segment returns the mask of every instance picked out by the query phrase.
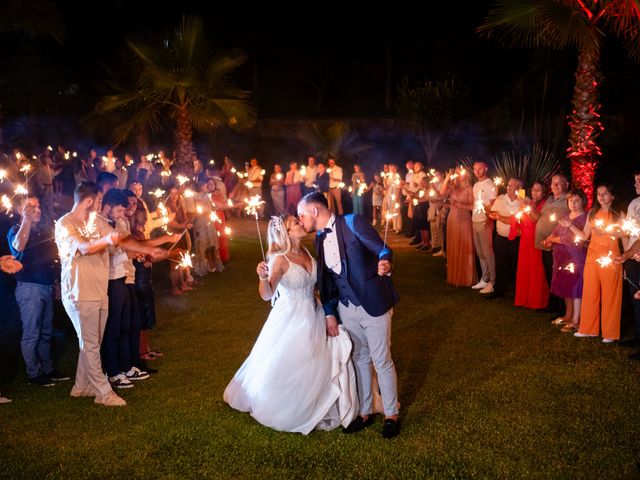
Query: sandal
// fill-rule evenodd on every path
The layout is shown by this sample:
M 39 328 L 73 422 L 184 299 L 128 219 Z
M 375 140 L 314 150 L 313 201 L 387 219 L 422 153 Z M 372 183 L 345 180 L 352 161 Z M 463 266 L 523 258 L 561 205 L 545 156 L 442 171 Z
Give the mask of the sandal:
M 156 350 L 150 350 L 147 352 L 145 352 L 149 355 L 155 358 L 156 357 L 162 357 L 165 355 L 161 352 Z
M 551 324 L 554 325 L 558 326 L 567 323 L 567 322 L 564 317 L 559 317 L 554 320 L 551 321 Z
M 578 327 L 570 323 L 567 323 L 562 327 L 560 331 L 563 333 L 570 333 L 576 331 L 577 331 Z

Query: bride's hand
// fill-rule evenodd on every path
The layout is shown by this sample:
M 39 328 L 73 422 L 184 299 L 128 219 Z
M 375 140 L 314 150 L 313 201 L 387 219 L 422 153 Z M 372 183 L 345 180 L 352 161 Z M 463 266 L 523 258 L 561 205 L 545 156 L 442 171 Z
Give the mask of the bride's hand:
M 261 262 L 257 265 L 256 271 L 258 275 L 261 280 L 265 280 L 268 279 L 269 272 L 268 269 L 268 265 L 265 261 Z
M 327 315 L 326 318 L 326 325 L 327 335 L 333 337 L 335 337 L 339 335 L 339 331 L 338 324 L 336 317 L 333 315 Z

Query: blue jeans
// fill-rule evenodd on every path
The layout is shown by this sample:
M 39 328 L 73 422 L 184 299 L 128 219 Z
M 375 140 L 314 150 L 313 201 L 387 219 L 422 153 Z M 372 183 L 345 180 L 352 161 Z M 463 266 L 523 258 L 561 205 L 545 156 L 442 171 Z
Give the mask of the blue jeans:
M 23 332 L 21 342 L 21 348 L 26 366 L 26 371 L 29 378 L 33 378 L 41 374 L 47 374 L 54 370 L 51 358 L 50 347 L 52 332 L 53 306 L 53 286 L 22 282 L 17 282 L 15 294 L 20 312 Z

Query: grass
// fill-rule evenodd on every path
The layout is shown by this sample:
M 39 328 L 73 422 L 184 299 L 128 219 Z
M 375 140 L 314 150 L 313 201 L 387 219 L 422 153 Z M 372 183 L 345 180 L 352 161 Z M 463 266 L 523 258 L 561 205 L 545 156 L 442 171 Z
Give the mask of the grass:
M 346 435 L 339 432 L 314 432 L 307 436 L 276 432 L 261 426 L 248 415 L 231 410 L 221 399 L 225 386 L 248 353 L 270 308 L 257 297 L 255 267 L 260 252 L 254 239 L 234 239 L 232 260 L 228 272 L 207 277 L 204 284 L 185 298 L 171 299 L 162 289 L 158 299 L 159 323 L 153 336 L 166 357 L 155 362 L 161 373 L 123 393 L 129 404 L 127 408 L 109 409 L 93 404 L 90 399 L 69 398 L 70 383 L 45 390 L 27 386 L 19 379 L 7 391 L 15 403 L 0 408 L 0 478 L 243 478 L 640 478 L 640 366 L 627 360 L 624 349 L 591 339 L 576 339 L 549 326 L 547 316 L 512 307 L 507 300 L 486 301 L 468 289 L 455 289 L 444 284 L 443 261 L 422 253 L 397 251 L 395 281 L 402 298 L 394 313 L 393 352 L 398 371 L 403 433 L 389 442 L 380 437 L 381 420 L 360 434 Z M 75 367 L 75 352 L 69 348 L 63 358 L 63 369 L 72 372 Z

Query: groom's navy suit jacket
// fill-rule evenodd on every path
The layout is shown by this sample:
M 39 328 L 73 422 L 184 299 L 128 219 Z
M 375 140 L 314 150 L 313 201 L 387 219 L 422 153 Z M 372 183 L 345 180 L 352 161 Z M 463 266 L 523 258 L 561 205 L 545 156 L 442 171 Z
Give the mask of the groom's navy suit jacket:
M 340 254 L 342 270 L 340 275 L 346 275 L 346 280 L 357 300 L 367 313 L 372 316 L 380 316 L 387 312 L 399 299 L 390 277 L 377 275 L 378 261 L 383 259 L 392 260 L 392 252 L 383 242 L 378 233 L 362 215 L 352 215 L 336 216 L 335 227 Z M 321 300 L 326 315 L 337 315 L 337 309 L 340 296 L 335 273 L 328 269 L 324 261 L 323 236 L 318 232 L 315 244 L 318 260 L 317 274 Z

